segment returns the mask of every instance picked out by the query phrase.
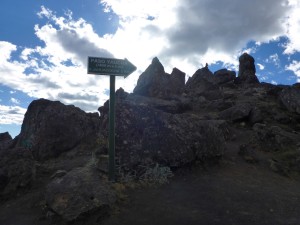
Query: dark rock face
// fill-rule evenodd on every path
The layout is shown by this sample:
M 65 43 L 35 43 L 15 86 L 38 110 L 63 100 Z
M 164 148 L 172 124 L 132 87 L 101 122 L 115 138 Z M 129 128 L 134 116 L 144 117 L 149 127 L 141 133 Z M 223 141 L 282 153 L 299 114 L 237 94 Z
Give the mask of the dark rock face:
M 173 95 L 179 95 L 183 92 L 185 83 L 185 74 L 176 68 L 174 68 L 171 74 L 172 75 L 165 73 L 164 68 L 157 58 L 154 58 L 151 65 L 141 74 L 139 78 L 136 86 L 133 92 L 140 95 L 151 97 L 163 98 L 167 98 Z
M 185 93 L 190 96 L 196 97 L 202 96 L 207 100 L 211 101 L 220 99 L 225 98 L 221 89 L 222 85 L 225 85 L 231 82 L 236 78 L 235 76 L 235 72 L 224 69 L 217 71 L 213 74 L 208 68 L 209 67 L 204 67 L 204 68 L 197 70 L 195 74 L 190 78 L 189 79 L 186 84 Z
M 28 187 L 34 181 L 35 177 L 35 163 L 32 156 L 31 152 L 29 150 L 22 148 L 14 148 L 12 149 L 8 149 L 0 150 L 0 197 L 7 197 L 15 194 L 18 189 Z
M 5 133 L 0 133 L 0 143 L 5 141 L 9 141 L 13 139 L 12 138 L 11 135 L 7 132 L 3 132 Z
M 116 200 L 116 196 L 114 192 L 110 186 L 104 180 L 100 175 L 98 171 L 93 168 L 77 168 L 71 171 L 65 175 L 61 177 L 56 178 L 48 184 L 46 192 L 46 201 L 49 207 L 56 213 L 61 216 L 64 220 L 68 221 L 72 221 L 82 216 L 87 215 L 90 213 L 94 213 L 100 210 L 105 210 L 109 209 Z M 104 213 L 100 213 L 101 216 Z
M 259 83 L 259 81 L 255 74 L 256 72 L 256 70 L 254 62 L 255 61 L 253 57 L 246 53 L 245 53 L 239 57 L 239 69 L 238 78 L 236 79 L 236 83 L 254 84 Z
M 17 147 L 23 147 L 31 150 L 35 159 L 42 160 L 58 156 L 62 153 L 70 150 L 78 145 L 85 140 L 91 138 L 95 137 L 99 129 L 99 117 L 97 113 L 89 114 L 73 106 L 66 106 L 57 101 L 55 102 L 43 99 L 33 101 L 30 105 L 26 113 L 20 134 L 18 138 Z
M 174 167 L 179 167 L 191 163 L 196 160 L 204 160 L 210 158 L 216 158 L 222 156 L 224 149 L 225 136 L 222 129 L 226 130 L 226 125 L 225 121 L 204 120 L 193 115 L 185 114 L 177 114 L 175 109 L 172 114 L 168 108 L 170 105 L 165 102 L 152 98 L 142 102 L 139 95 L 130 95 L 124 99 L 118 99 L 116 106 L 116 150 L 118 157 L 121 161 L 122 166 L 132 169 L 139 166 L 157 163 Z M 108 131 L 108 113 L 107 103 L 105 106 L 100 108 L 102 123 L 102 131 Z M 109 134 L 103 133 L 105 137 Z M 103 146 L 104 150 L 107 147 Z
M 253 126 L 253 130 L 255 131 L 254 141 L 256 145 L 259 145 L 259 149 L 268 152 L 284 151 L 286 149 L 292 148 L 292 146 L 296 146 L 299 140 L 298 141 L 299 136 L 295 134 L 291 133 L 288 132 L 277 126 L 274 126 L 268 127 L 264 124 L 260 124 L 258 123 Z
M 0 150 L 3 149 L 4 149 L 8 148 L 11 143 L 12 143 L 12 139 L 11 135 L 7 132 L 3 132 L 5 133 L 0 133 Z
M 281 103 L 288 111 L 293 112 L 300 114 L 300 88 L 294 87 L 289 87 L 282 90 L 279 96 L 279 99 Z
M 219 70 L 214 73 L 214 77 L 215 83 L 219 84 L 223 84 L 229 82 L 234 81 L 234 80 L 236 77 L 236 73 L 233 71 L 232 71 L 225 69 L 221 69 Z
M 251 109 L 252 111 L 252 106 L 249 104 L 238 104 L 221 112 L 220 114 L 220 118 L 226 120 L 228 120 L 234 122 L 245 121 L 249 120 Z
M 194 73 L 192 77 L 189 78 L 186 84 L 186 91 L 190 93 L 199 94 L 204 92 L 208 90 L 216 88 L 216 87 L 213 82 L 213 73 L 206 67 L 203 68 L 198 70 Z
M 225 69 L 222 69 L 217 71 L 213 74 L 208 68 L 209 67 L 204 67 L 204 68 L 197 70 L 194 75 L 190 78 L 189 79 L 186 84 L 186 88 L 188 91 L 191 90 L 197 90 L 197 93 L 206 91 L 211 89 L 218 88 L 220 84 L 221 85 L 232 81 L 236 78 L 236 72 Z

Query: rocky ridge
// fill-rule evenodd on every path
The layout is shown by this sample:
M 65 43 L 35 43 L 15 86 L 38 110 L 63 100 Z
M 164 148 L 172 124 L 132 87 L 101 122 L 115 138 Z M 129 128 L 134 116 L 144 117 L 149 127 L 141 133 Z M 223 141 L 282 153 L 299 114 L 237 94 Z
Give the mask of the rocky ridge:
M 118 177 L 121 182 L 125 175 L 139 179 L 144 174 L 146 169 L 158 165 L 169 168 L 173 170 L 198 163 L 221 161 L 229 151 L 227 143 L 236 142 L 239 147 L 239 157 L 250 163 L 267 165 L 269 169 L 288 177 L 300 172 L 300 91 L 299 84 L 288 86 L 260 83 L 255 74 L 255 66 L 253 57 L 245 53 L 239 59 L 240 63 L 238 77 L 235 72 L 224 69 L 212 73 L 207 66 L 198 70 L 185 84 L 185 74 L 175 67 L 171 74 L 165 73 L 163 66 L 156 57 L 139 79 L 134 91 L 130 94 L 121 89 L 116 92 L 116 152 Z M 44 196 L 41 200 L 46 207 L 44 213 L 51 219 L 58 217 L 66 221 L 75 221 L 94 212 L 112 207 L 116 200 L 116 193 L 106 179 L 105 171 L 99 169 L 101 165 L 100 157 L 108 153 L 108 121 L 109 101 L 99 108 L 100 115 L 87 113 L 73 106 L 66 106 L 59 102 L 40 99 L 31 103 L 26 113 L 20 135 L 12 140 L 8 133 L 0 134 L 0 194 L 2 201 L 6 201 L 20 193 L 27 192 L 35 188 L 46 191 Z M 247 132 L 248 140 L 236 140 L 237 133 Z M 83 186 L 90 186 L 91 192 L 87 193 Z

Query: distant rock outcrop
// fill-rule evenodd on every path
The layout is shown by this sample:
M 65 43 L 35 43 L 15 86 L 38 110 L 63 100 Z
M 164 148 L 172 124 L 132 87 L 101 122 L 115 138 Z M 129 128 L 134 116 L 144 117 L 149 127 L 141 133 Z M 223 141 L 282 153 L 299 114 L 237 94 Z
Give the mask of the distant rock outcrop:
M 137 85 L 134 89 L 133 93 L 149 97 L 164 98 L 168 98 L 175 94 L 179 95 L 183 92 L 185 84 L 185 74 L 178 69 L 174 68 L 171 74 L 166 74 L 163 66 L 158 59 L 159 58 L 154 58 L 151 64 L 140 76 L 138 80 Z
M 3 142 L 12 140 L 12 139 L 11 135 L 7 132 L 3 132 L 5 133 L 0 133 L 0 143 Z
M 0 150 L 3 149 L 9 148 L 8 147 L 11 143 L 12 142 L 12 138 L 10 134 L 7 132 L 3 132 L 5 133 L 0 133 Z
M 29 106 L 24 119 L 18 141 L 16 146 L 30 149 L 35 159 L 40 160 L 44 160 L 58 156 L 62 153 L 70 150 L 74 148 L 84 141 L 95 141 L 97 137 L 97 133 L 99 132 L 99 115 L 96 113 L 86 113 L 78 108 L 73 106 L 67 106 L 57 101 L 51 101 L 44 99 L 40 99 L 32 102 Z
M 255 66 L 254 62 L 255 62 L 254 58 L 250 55 L 246 53 L 245 53 L 241 55 L 239 59 L 239 69 L 238 78 L 236 79 L 236 83 L 252 84 L 256 84 L 260 82 L 259 81 L 256 75 L 255 76 L 256 70 Z

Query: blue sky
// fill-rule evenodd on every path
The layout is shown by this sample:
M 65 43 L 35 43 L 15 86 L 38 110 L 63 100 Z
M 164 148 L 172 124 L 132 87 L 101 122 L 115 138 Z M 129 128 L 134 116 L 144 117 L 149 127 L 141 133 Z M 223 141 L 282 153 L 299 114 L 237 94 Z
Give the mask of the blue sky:
M 165 67 L 166 72 L 171 72 L 174 66 L 191 76 L 199 68 L 207 63 L 213 72 L 223 67 L 238 71 L 238 57 L 244 52 L 250 53 L 255 59 L 257 74 L 261 82 L 267 82 L 275 84 L 292 84 L 300 81 L 300 0 L 180 0 L 127 0 L 62 0 L 58 1 L 34 0 L 19 1 L 13 0 L 2 0 L 0 11 L 0 133 L 8 130 L 13 137 L 18 134 L 27 108 L 32 100 L 39 98 L 58 100 L 66 104 L 73 104 L 88 112 L 96 111 L 108 98 L 109 80 L 107 76 L 87 75 L 86 63 L 88 56 L 127 58 L 137 66 L 137 71 L 125 79 L 118 77 L 116 86 L 131 92 L 136 84 L 138 77 L 151 62 L 152 58 L 157 56 Z

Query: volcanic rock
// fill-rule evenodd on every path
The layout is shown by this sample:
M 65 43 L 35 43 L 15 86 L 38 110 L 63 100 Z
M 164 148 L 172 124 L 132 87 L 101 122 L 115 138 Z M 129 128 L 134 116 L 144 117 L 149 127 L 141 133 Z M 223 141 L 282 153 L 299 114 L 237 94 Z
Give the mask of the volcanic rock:
M 300 114 L 300 88 L 294 87 L 289 87 L 282 90 L 279 96 L 279 99 L 281 103 L 288 111 L 293 112 Z
M 251 84 L 255 84 L 259 83 L 259 81 L 256 75 L 255 76 L 256 70 L 254 62 L 255 61 L 253 57 L 246 53 L 245 53 L 241 55 L 239 59 L 239 70 L 238 77 L 235 81 L 236 83 Z
M 9 141 L 13 139 L 12 138 L 11 135 L 7 132 L 3 132 L 5 133 L 0 133 L 0 143 L 5 141 Z
M 252 107 L 250 104 L 246 103 L 242 104 L 239 104 L 225 110 L 220 113 L 220 118 L 226 120 L 228 120 L 234 122 L 248 121 L 249 119 L 250 113 L 252 109 Z
M 223 84 L 229 82 L 234 81 L 234 80 L 236 77 L 236 73 L 235 71 L 231 71 L 226 69 L 221 69 L 215 72 L 214 73 L 214 83 L 219 84 Z
M 110 186 L 100 175 L 99 171 L 91 167 L 82 167 L 74 169 L 62 177 L 57 177 L 48 184 L 46 191 L 46 202 L 49 208 L 67 221 L 73 221 L 81 216 L 85 216 L 89 214 L 98 212 L 99 216 L 103 215 L 103 211 L 107 211 L 116 200 L 116 195 Z
M 0 197 L 7 197 L 15 194 L 17 190 L 27 187 L 31 185 L 35 179 L 35 163 L 33 159 L 32 155 L 30 151 L 24 148 L 20 148 L 4 149 L 0 150 Z
M 168 98 L 173 95 L 179 95 L 183 92 L 185 84 L 185 74 L 178 69 L 174 68 L 171 74 L 166 74 L 164 68 L 156 56 L 152 61 L 151 65 L 141 74 L 139 78 L 136 86 L 133 92 L 136 94 L 145 96 L 149 97 L 164 98 Z
M 186 92 L 190 95 L 199 95 L 204 93 L 205 91 L 217 88 L 213 81 L 214 79 L 213 74 L 207 67 L 203 67 L 205 68 L 199 69 L 194 73 L 192 77 L 189 78 L 186 84 Z
M 17 147 L 23 147 L 31 150 L 35 159 L 40 160 L 45 160 L 50 158 L 59 156 L 62 153 L 71 150 L 83 142 L 88 142 L 96 139 L 96 135 L 99 130 L 99 117 L 98 113 L 86 113 L 78 108 L 73 106 L 67 106 L 57 101 L 51 101 L 44 99 L 40 99 L 32 102 L 29 106 L 22 125 L 21 132 L 18 138 Z
M 3 132 L 5 133 L 0 133 L 0 150 L 3 149 L 4 149 L 8 148 L 11 143 L 12 143 L 12 139 L 11 135 L 7 132 Z
M 254 142 L 257 145 L 259 145 L 259 150 L 269 152 L 284 151 L 288 149 L 296 147 L 297 144 L 300 143 L 299 135 L 297 134 L 288 132 L 278 126 L 272 126 L 268 127 L 266 124 L 262 124 L 258 123 L 253 126 L 253 130 L 255 131 Z
M 157 163 L 174 167 L 179 167 L 191 163 L 196 160 L 203 160 L 211 158 L 219 158 L 224 152 L 224 144 L 225 140 L 224 133 L 226 129 L 226 125 L 225 121 L 203 120 L 202 118 L 195 115 L 183 113 L 176 113 L 176 110 L 169 110 L 171 104 L 154 98 L 143 99 L 146 101 L 141 101 L 141 96 L 130 94 L 127 98 L 118 100 L 116 106 L 116 153 L 122 166 L 128 168 L 133 169 L 139 166 L 143 166 Z M 101 127 L 104 132 L 108 132 L 108 102 L 98 110 L 100 110 L 102 124 Z M 106 145 L 103 148 L 105 154 Z M 108 133 L 102 134 L 107 137 Z

